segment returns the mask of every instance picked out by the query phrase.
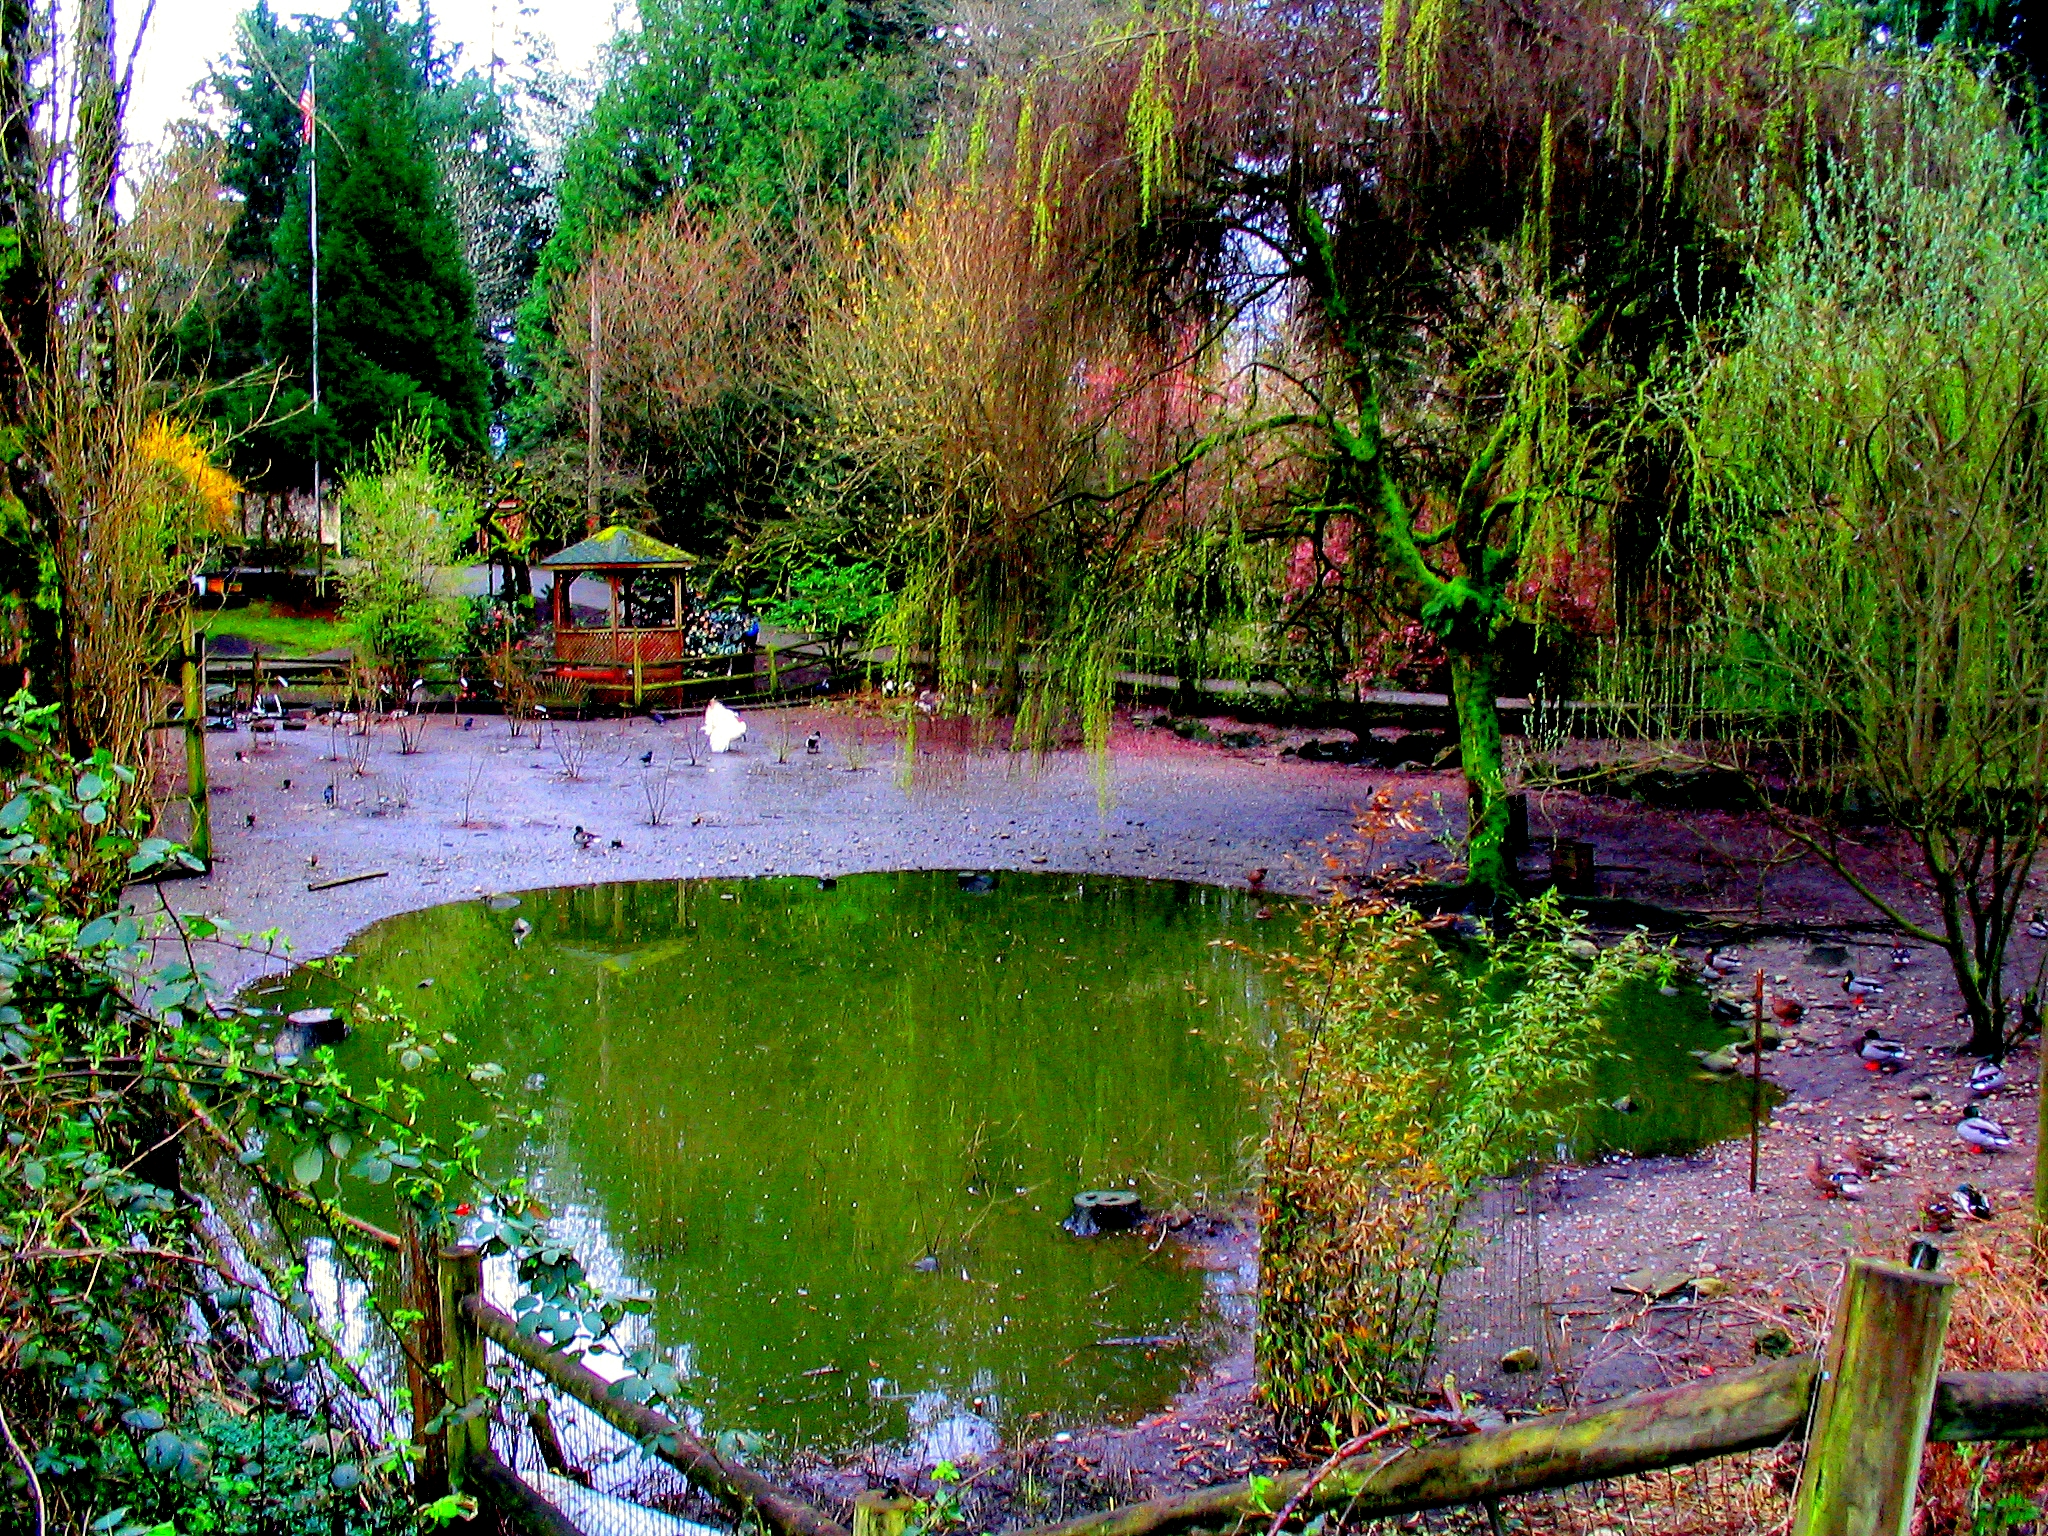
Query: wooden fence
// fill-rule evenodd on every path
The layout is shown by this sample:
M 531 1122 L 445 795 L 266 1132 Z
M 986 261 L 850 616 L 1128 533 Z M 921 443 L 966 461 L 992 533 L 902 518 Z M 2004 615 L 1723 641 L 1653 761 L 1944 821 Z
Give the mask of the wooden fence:
M 1388 1448 L 1311 1469 L 1210 1487 L 1033 1528 L 1016 1536 L 1153 1536 L 1197 1530 L 1231 1531 L 1338 1510 L 1347 1520 L 1399 1516 L 1652 1471 L 1803 1439 L 1806 1445 L 1792 1536 L 1906 1536 L 1925 1443 L 2048 1438 L 2048 1372 L 1939 1373 L 1954 1281 L 1947 1274 L 1860 1259 L 1852 1261 L 1825 1356 L 1779 1361 L 1693 1383 L 1455 1438 Z M 620 1397 L 586 1365 L 535 1340 L 482 1295 L 479 1253 L 463 1246 L 442 1255 L 441 1333 L 448 1397 L 459 1404 L 447 1433 L 449 1476 L 530 1529 L 523 1501 L 542 1502 L 491 1456 L 486 1346 L 495 1345 L 670 1465 L 738 1516 L 755 1518 L 779 1536 L 849 1536 L 839 1522 L 706 1445 L 660 1413 Z M 903 1523 L 900 1501 L 864 1499 L 856 1505 L 854 1536 L 885 1536 Z

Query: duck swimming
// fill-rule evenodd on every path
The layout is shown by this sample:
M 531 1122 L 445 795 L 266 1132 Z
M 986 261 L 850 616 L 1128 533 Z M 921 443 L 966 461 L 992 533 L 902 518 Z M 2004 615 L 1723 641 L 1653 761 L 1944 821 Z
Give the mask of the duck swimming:
M 1903 1043 L 1882 1037 L 1876 1029 L 1866 1030 L 1856 1052 L 1869 1069 L 1875 1071 L 1898 1071 L 1907 1063 L 1908 1053 Z
M 1976 1153 L 1995 1153 L 2004 1151 L 2011 1146 L 2011 1137 L 1999 1122 L 1973 1114 L 1958 1122 L 1956 1136 Z

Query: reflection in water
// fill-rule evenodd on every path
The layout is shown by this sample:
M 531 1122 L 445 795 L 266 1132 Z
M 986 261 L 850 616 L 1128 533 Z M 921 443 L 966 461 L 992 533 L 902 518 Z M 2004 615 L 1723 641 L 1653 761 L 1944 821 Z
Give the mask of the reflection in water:
M 545 892 L 420 912 L 379 924 L 355 944 L 347 989 L 392 988 L 423 1027 L 456 1032 L 460 1058 L 497 1060 L 546 1130 L 497 1152 L 496 1171 L 527 1176 L 599 1284 L 654 1296 L 651 1330 L 692 1383 L 706 1425 L 765 1429 L 816 1445 L 907 1439 L 932 1456 L 972 1454 L 1027 1417 L 1038 1426 L 1125 1412 L 1161 1402 L 1177 1386 L 1190 1354 L 1096 1347 L 1101 1337 L 1200 1333 L 1205 1276 L 1135 1238 L 1079 1243 L 1056 1227 L 1077 1189 L 1136 1184 L 1152 1203 L 1226 1201 L 1244 1186 L 1270 1032 L 1259 965 L 1211 940 L 1266 936 L 1242 897 L 1192 885 L 1003 875 L 992 890 L 965 889 L 952 873 L 848 876 L 831 891 L 798 879 L 624 885 Z M 384 1041 L 360 1036 L 340 1049 L 343 1068 L 367 1078 L 385 1061 Z M 276 1002 L 335 1001 L 335 981 L 300 976 Z M 444 1128 L 475 1110 L 453 1092 L 435 1107 Z
M 1248 1323 L 1256 1275 L 1193 1270 L 1136 1237 L 1075 1241 L 1056 1226 L 1078 1189 L 1136 1186 L 1153 1205 L 1222 1203 L 1244 1188 L 1259 1129 L 1255 1091 L 1272 1058 L 1267 983 L 1256 960 L 1214 941 L 1289 942 L 1291 923 L 1258 924 L 1245 897 L 1187 884 L 1004 874 L 987 890 L 943 872 L 846 876 L 828 890 L 805 878 L 640 883 L 536 892 L 399 916 L 364 933 L 345 977 L 296 975 L 265 1001 L 291 1008 L 389 987 L 425 1029 L 455 1032 L 457 1060 L 495 1060 L 543 1127 L 520 1144 L 488 1143 L 497 1173 L 525 1176 L 600 1286 L 654 1298 L 648 1331 L 693 1387 L 693 1428 L 765 1430 L 819 1448 L 906 1441 L 926 1461 L 986 1450 L 1002 1435 L 1138 1411 L 1166 1400 L 1199 1349 L 1102 1347 L 1106 1338 L 1198 1338 L 1217 1319 Z M 1698 994 L 1666 1000 L 1645 983 L 1628 996 L 1612 1038 L 1628 1054 L 1594 1064 L 1599 1098 L 1629 1097 L 1633 1113 L 1593 1110 L 1576 1135 L 1578 1149 L 1677 1150 L 1738 1131 L 1747 1092 L 1701 1081 L 1689 1050 L 1723 1043 Z M 365 1081 L 386 1070 L 385 1041 L 364 1033 L 337 1051 L 342 1069 Z M 442 1132 L 479 1109 L 457 1078 L 430 1110 Z

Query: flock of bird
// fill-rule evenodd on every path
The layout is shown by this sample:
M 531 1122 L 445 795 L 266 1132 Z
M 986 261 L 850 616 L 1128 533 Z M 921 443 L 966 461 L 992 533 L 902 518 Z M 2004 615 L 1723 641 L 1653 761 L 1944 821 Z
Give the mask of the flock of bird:
M 1858 1140 L 1848 1148 L 1848 1166 L 1832 1166 L 1818 1153 L 1808 1172 L 1809 1181 L 1825 1198 L 1859 1199 L 1864 1184 L 1886 1160 L 1878 1150 Z M 1965 1182 L 1946 1195 L 1930 1195 L 1923 1203 L 1924 1213 L 1935 1230 L 1951 1230 L 1955 1220 L 1990 1220 L 1993 1210 L 1987 1195 Z M 1955 1123 L 1954 1136 L 1972 1154 L 1996 1154 L 2010 1149 L 2014 1139 L 2001 1123 L 1973 1104 Z M 1867 1027 L 1848 1046 L 1871 1073 L 1900 1073 L 1912 1060 L 1907 1044 Z M 1887 992 L 1887 978 L 1859 974 L 1852 968 L 1843 970 L 1838 985 L 1848 1007 L 1857 1015 Z M 1996 1093 L 2007 1080 L 2002 1058 L 1988 1056 L 1974 1063 L 1967 1086 L 1973 1101 Z M 1710 950 L 1700 968 L 1709 981 L 1732 982 L 1744 968 L 1740 955 L 1728 949 Z M 1771 998 L 1771 1014 L 1785 1025 L 1798 1022 L 1808 1009 L 1798 997 L 1779 993 Z M 1896 945 L 1889 955 L 1893 971 L 1903 971 L 1915 963 L 1911 949 Z M 2048 939 L 2048 912 L 2036 911 L 2027 928 L 2031 937 Z

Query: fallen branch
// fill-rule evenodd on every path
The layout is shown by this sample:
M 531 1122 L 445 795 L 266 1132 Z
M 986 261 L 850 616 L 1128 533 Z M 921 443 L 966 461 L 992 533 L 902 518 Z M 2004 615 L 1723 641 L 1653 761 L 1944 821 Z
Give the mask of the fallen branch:
M 849 1536 L 844 1527 L 750 1469 L 723 1458 L 664 1415 L 612 1393 L 611 1385 L 581 1362 L 522 1333 L 512 1317 L 474 1294 L 462 1302 L 462 1310 L 484 1336 L 539 1373 L 548 1381 L 682 1472 L 689 1480 L 743 1517 L 752 1514 L 781 1536 Z
M 388 877 L 388 871 L 378 870 L 339 877 L 316 882 L 308 882 L 307 889 L 310 893 Z
M 1819 1366 L 1804 1356 L 1621 1400 L 1577 1413 L 1549 1416 L 1448 1441 L 1326 1462 L 1322 1467 L 1205 1488 L 1029 1529 L 1015 1536 L 1157 1536 L 1196 1529 L 1236 1531 L 1254 1519 L 1306 1514 L 1342 1506 L 1348 1522 L 1402 1515 L 1663 1469 L 1780 1443 L 1804 1433 Z M 2048 1438 L 2048 1372 L 1944 1373 L 1938 1380 L 1927 1433 L 1933 1442 Z

